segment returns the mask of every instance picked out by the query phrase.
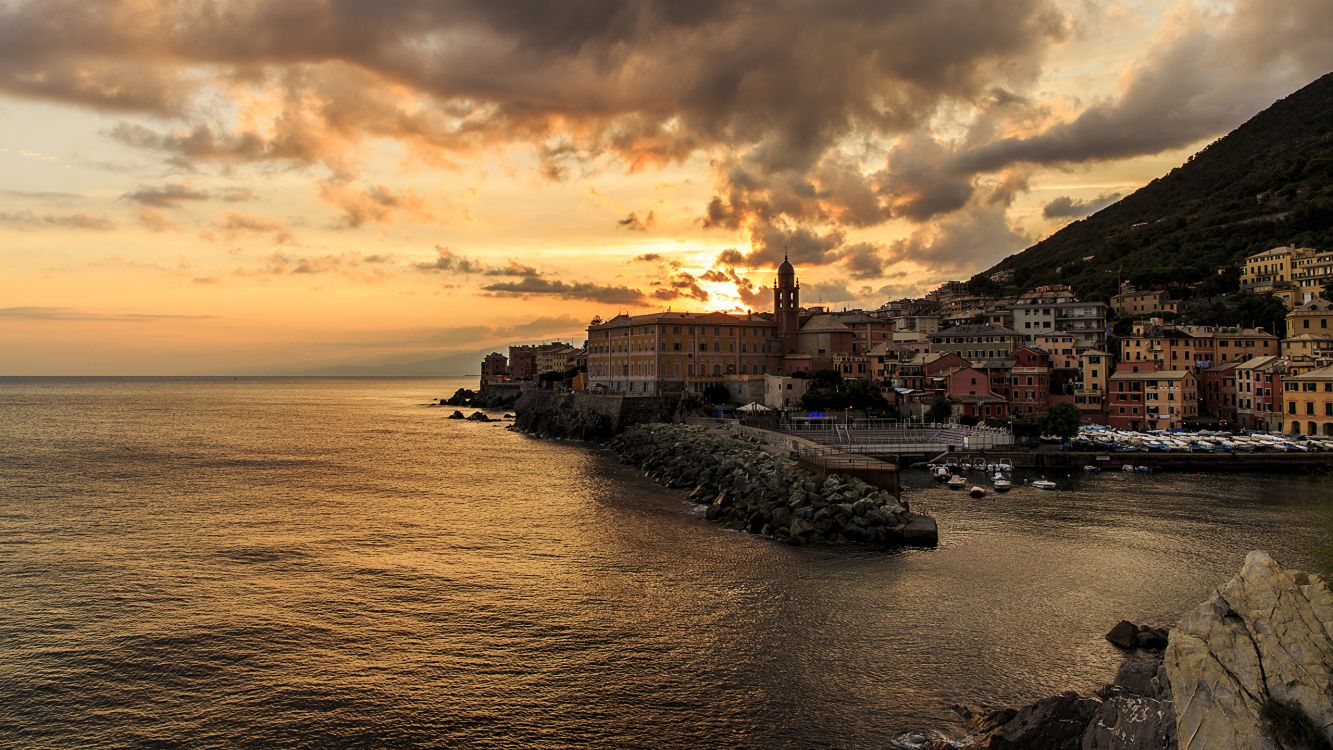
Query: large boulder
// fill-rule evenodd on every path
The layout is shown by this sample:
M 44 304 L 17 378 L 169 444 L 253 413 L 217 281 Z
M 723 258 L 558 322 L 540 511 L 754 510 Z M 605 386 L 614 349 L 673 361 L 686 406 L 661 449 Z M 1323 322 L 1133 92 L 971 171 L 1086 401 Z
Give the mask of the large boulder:
M 1140 696 L 1120 691 L 1114 691 L 1106 697 L 1097 709 L 1083 734 L 1081 744 L 1082 750 L 1174 750 L 1177 746 L 1175 713 L 1171 701 Z
M 1101 703 L 1097 700 L 1070 691 L 1041 700 L 1018 710 L 1014 717 L 994 731 L 989 738 L 989 750 L 1079 750 L 1085 730 Z
M 1155 655 L 1136 654 L 1130 656 L 1122 663 L 1113 682 L 1099 692 L 1102 702 L 1085 731 L 1082 742 L 1082 750 L 1169 750 L 1176 747 L 1175 715 L 1162 659 Z
M 1182 750 L 1229 747 L 1274 750 L 1281 747 L 1261 718 L 1261 705 L 1268 698 L 1298 706 L 1331 743 L 1333 739 L 1333 599 L 1328 583 L 1316 575 L 1282 569 L 1268 554 L 1257 550 L 1247 556 L 1241 571 L 1172 629 L 1164 656 L 1177 718 L 1179 746 Z
M 1104 636 L 1106 640 L 1114 645 L 1123 649 L 1135 649 L 1138 644 L 1138 626 L 1126 620 L 1121 620 Z

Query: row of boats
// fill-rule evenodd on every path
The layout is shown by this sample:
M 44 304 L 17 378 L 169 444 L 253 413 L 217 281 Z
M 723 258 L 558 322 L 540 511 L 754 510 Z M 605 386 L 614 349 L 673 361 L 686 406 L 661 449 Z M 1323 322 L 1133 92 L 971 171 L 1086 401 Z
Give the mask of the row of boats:
M 1226 452 L 1282 452 L 1295 453 L 1333 451 L 1333 439 L 1327 439 L 1279 434 L 1255 433 L 1244 434 L 1220 431 L 1144 431 L 1124 430 L 1098 425 L 1082 426 L 1071 444 L 1076 449 L 1094 451 L 1126 453 L 1139 452 L 1184 452 L 1203 453 Z
M 969 483 L 961 472 L 974 471 L 982 471 L 990 476 L 992 488 L 998 493 L 1006 492 L 1012 488 L 1013 482 L 1009 475 L 1013 470 L 1012 463 L 1006 459 L 995 463 L 980 461 L 971 463 L 966 460 L 958 463 L 928 464 L 932 478 L 943 483 L 952 490 L 961 490 Z M 1032 487 L 1039 489 L 1056 489 L 1056 484 L 1043 477 L 1030 483 Z M 987 489 L 979 484 L 974 484 L 968 491 L 973 498 L 983 498 L 987 493 Z

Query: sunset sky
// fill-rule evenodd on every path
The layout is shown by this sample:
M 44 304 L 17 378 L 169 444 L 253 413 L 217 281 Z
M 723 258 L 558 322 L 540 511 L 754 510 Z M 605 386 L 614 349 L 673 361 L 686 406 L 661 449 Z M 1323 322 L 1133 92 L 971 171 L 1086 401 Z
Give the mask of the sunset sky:
M 475 372 L 474 353 L 514 342 L 577 337 L 592 316 L 671 309 L 767 309 L 774 265 L 789 246 L 808 303 L 869 307 L 971 274 L 1149 181 L 1272 103 L 1333 68 L 1333 3 L 1323 0 L 1172 2 L 999 0 L 533 1 L 324 0 L 155 2 L 147 0 L 0 0 L 0 374 L 240 374 L 326 372 L 335 366 L 427 362 L 440 374 Z

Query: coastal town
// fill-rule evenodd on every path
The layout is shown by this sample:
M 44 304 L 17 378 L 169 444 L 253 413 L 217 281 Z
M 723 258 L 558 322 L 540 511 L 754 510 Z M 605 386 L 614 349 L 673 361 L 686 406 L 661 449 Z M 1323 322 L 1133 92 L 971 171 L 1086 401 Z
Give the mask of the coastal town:
M 581 346 L 562 342 L 516 345 L 484 357 L 480 384 L 513 388 L 551 388 L 637 397 L 692 394 L 720 409 L 749 406 L 789 413 L 823 414 L 845 409 L 890 419 L 1007 427 L 1038 423 L 1053 409 L 1076 410 L 1079 423 L 1128 430 L 1229 430 L 1333 437 L 1333 251 L 1283 245 L 1248 256 L 1236 267 L 1216 269 L 1221 283 L 1180 288 L 1138 288 L 1124 280 L 1109 298 L 1079 299 L 1068 285 L 1044 285 L 1013 296 L 983 293 L 976 282 L 949 281 L 921 298 L 887 301 L 874 310 L 802 306 L 796 269 L 785 259 L 777 271 L 772 310 L 741 313 L 667 311 L 593 319 Z M 1010 281 L 999 271 L 987 279 L 993 285 Z

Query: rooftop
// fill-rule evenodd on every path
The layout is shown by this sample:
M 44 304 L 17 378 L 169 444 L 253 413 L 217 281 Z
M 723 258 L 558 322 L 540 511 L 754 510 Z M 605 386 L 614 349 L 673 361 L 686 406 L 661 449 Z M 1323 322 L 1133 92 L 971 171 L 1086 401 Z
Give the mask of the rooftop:
M 1333 379 L 1333 365 L 1331 365 L 1311 370 L 1305 373 L 1287 378 L 1290 380 L 1326 380 Z
M 1162 370 L 1164 371 L 1144 372 L 1118 372 L 1111 375 L 1111 380 L 1173 380 L 1180 379 L 1190 374 L 1188 370 Z
M 930 334 L 930 338 L 936 338 L 950 336 L 1002 335 L 1019 335 L 1017 331 L 1001 326 L 997 326 L 990 324 L 971 324 L 953 327 Z

